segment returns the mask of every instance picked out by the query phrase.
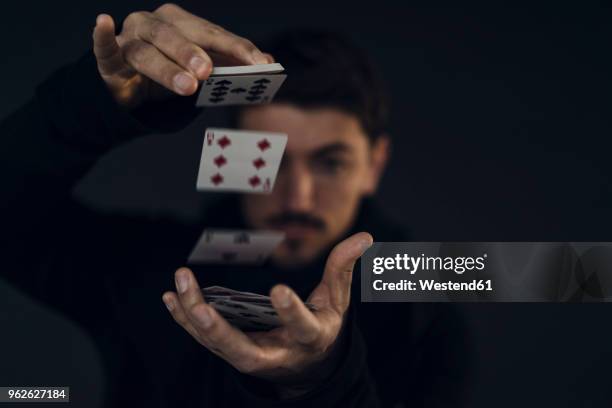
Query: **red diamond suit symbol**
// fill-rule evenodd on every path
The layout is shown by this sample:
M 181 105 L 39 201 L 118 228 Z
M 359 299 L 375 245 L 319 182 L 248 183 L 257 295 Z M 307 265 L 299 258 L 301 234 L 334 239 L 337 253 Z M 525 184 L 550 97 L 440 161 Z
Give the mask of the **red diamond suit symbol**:
M 221 174 L 217 173 L 215 175 L 211 177 L 211 181 L 214 185 L 218 185 L 222 183 L 223 181 L 223 177 Z
M 254 176 L 252 176 L 249 180 L 249 184 L 254 188 L 255 188 L 262 183 L 261 182 L 260 178 L 256 175 Z
M 214 160 L 214 162 L 217 167 L 221 167 L 227 163 L 227 159 L 222 155 L 218 155 Z
M 230 145 L 231 144 L 231 140 L 225 135 L 217 141 L 218 145 L 223 149 Z
M 253 159 L 253 164 L 256 169 L 258 170 L 266 165 L 266 163 L 264 159 L 260 157 L 254 160 Z
M 264 151 L 270 147 L 270 142 L 266 139 L 261 139 L 257 144 L 257 145 L 261 151 Z

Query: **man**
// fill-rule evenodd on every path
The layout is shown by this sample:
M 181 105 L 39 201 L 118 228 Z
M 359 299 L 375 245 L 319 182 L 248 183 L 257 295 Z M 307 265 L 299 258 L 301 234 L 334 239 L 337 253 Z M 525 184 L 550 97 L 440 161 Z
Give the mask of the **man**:
M 409 236 L 380 215 L 371 200 L 388 157 L 389 139 L 385 134 L 386 104 L 380 85 L 364 54 L 341 38 L 322 32 L 295 32 L 277 37 L 263 53 L 251 42 L 169 3 L 152 12 L 132 12 L 116 37 L 114 21 L 107 15 L 99 15 L 93 35 L 94 53 L 59 71 L 38 88 L 35 98 L 2 123 L 2 184 L 8 193 L 2 209 L 4 278 L 64 313 L 90 333 L 103 355 L 108 380 L 106 405 L 187 406 L 460 406 L 464 396 L 466 358 L 460 321 L 448 309 L 435 306 L 359 304 L 359 274 L 352 275 L 357 260 L 372 243 L 372 234 L 378 241 L 405 241 Z M 273 104 L 234 110 L 234 124 L 244 129 L 287 132 L 289 140 L 273 193 L 233 197 L 208 210 L 201 225 L 186 225 L 167 219 L 96 214 L 69 199 L 71 188 L 104 152 L 131 138 L 156 131 L 170 132 L 184 126 L 199 113 L 193 106 L 198 81 L 207 78 L 213 66 L 269 63 L 276 59 L 286 66 L 289 77 Z M 267 264 L 259 268 L 197 266 L 177 269 L 173 280 L 170 271 L 182 265 L 204 227 L 280 229 L 288 235 Z M 244 333 L 228 324 L 201 296 L 200 285 L 220 284 L 236 289 L 270 294 L 283 326 L 269 332 Z M 303 305 L 306 298 L 318 308 L 313 314 Z M 167 308 L 160 307 L 160 293 Z M 181 329 L 167 316 L 168 310 Z

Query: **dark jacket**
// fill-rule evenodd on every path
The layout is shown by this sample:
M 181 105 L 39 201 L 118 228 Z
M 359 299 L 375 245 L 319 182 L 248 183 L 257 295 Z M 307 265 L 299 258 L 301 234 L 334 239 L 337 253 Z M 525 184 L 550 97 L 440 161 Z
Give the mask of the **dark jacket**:
M 85 330 L 95 342 L 103 359 L 107 381 L 105 406 L 133 405 L 150 407 L 283 406 L 327 407 L 403 406 L 410 407 L 464 406 L 466 390 L 467 343 L 463 324 L 450 305 L 422 304 L 368 304 L 359 302 L 359 266 L 355 270 L 351 312 L 340 366 L 329 380 L 311 393 L 290 401 L 276 402 L 267 383 L 241 374 L 202 347 L 174 322 L 161 301 L 162 292 L 173 289 L 173 271 L 186 263 L 187 256 L 205 227 L 243 227 L 236 201 L 231 198 L 206 211 L 203 222 L 191 226 L 170 218 L 133 217 L 96 213 L 71 199 L 72 187 L 104 153 L 123 142 L 147 133 L 178 130 L 198 114 L 191 98 L 181 98 L 128 113 L 117 106 L 98 75 L 93 56 L 88 54 L 76 63 L 63 68 L 38 87 L 34 98 L 2 122 L 0 130 L 0 184 L 4 189 L 1 212 L 1 278 L 67 316 Z M 231 268 L 192 266 L 202 287 L 217 284 L 266 294 L 274 283 L 285 282 L 305 297 L 322 276 L 324 256 L 301 270 L 283 271 L 268 265 L 257 268 Z M 373 203 L 365 201 L 353 229 L 370 231 L 377 241 L 404 241 L 410 239 L 404 230 L 383 217 Z

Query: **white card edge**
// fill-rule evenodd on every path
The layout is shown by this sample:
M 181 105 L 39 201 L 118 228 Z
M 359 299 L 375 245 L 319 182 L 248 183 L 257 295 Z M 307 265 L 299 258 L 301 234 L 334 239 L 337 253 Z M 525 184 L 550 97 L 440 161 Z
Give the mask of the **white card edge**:
M 279 73 L 284 71 L 284 67 L 279 63 L 273 63 L 271 64 L 255 64 L 251 65 L 231 66 L 213 67 L 213 70 L 209 76 L 225 76 L 240 75 L 263 74 L 270 74 Z

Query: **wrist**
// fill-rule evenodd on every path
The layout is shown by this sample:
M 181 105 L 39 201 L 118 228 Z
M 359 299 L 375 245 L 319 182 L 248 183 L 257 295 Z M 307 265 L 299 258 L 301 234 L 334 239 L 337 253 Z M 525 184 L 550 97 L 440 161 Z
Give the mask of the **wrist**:
M 346 336 L 344 328 L 338 336 L 335 342 L 324 353 L 317 361 L 309 365 L 297 376 L 290 378 L 285 378 L 274 383 L 274 388 L 279 399 L 286 399 L 295 398 L 306 394 L 316 389 L 329 380 L 339 368 L 346 353 Z

